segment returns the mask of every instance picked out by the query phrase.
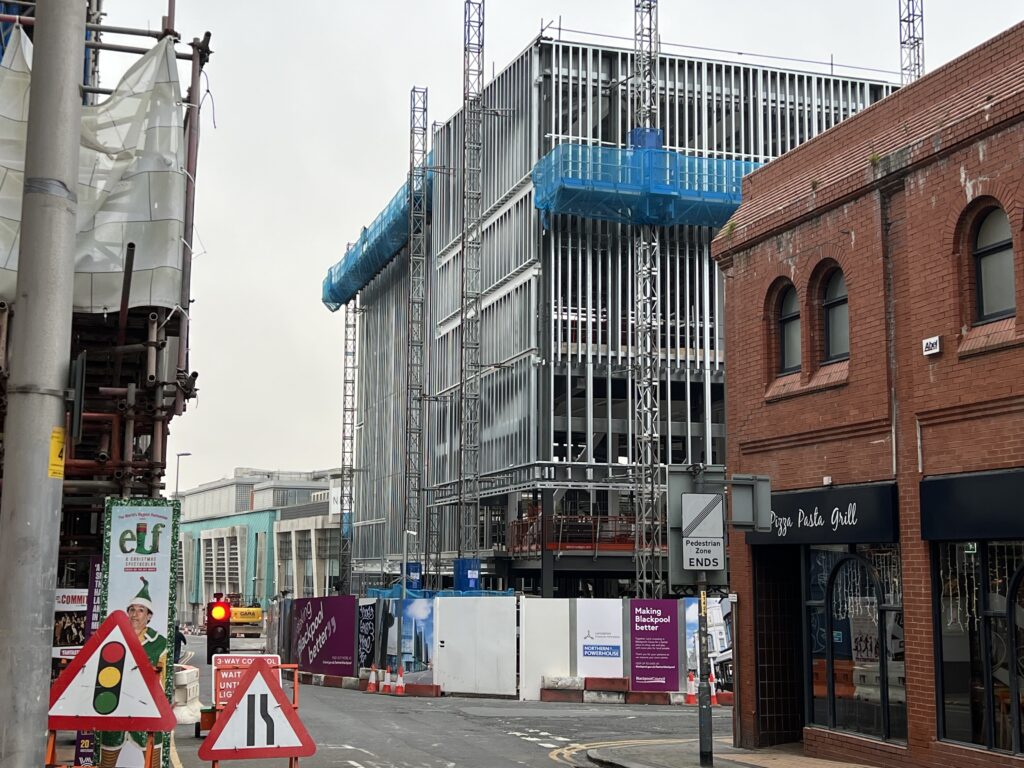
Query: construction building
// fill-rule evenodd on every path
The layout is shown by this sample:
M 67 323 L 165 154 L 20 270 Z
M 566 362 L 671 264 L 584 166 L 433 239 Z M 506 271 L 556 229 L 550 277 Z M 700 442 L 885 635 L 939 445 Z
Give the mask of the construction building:
M 425 125 L 426 104 L 413 99 L 412 186 L 405 185 L 324 280 L 324 304 L 346 309 L 346 430 L 351 489 L 341 506 L 350 515 L 352 592 L 381 583 L 396 578 L 403 560 L 424 561 L 428 585 L 448 587 L 456 558 L 480 558 L 480 587 L 512 587 L 548 596 L 615 596 L 634 593 L 639 547 L 637 491 L 643 463 L 692 466 L 725 462 L 723 280 L 710 256 L 710 240 L 739 204 L 740 177 L 887 96 L 896 86 L 875 80 L 702 59 L 667 50 L 647 28 L 646 75 L 634 65 L 638 53 L 591 38 L 554 39 L 542 33 L 476 93 L 467 69 L 466 107 L 432 129 L 429 156 L 416 159 L 417 125 Z M 467 3 L 467 62 L 482 48 L 482 4 Z M 422 313 L 422 353 L 406 342 Z M 417 195 L 425 198 L 425 232 L 417 233 Z M 409 470 L 423 478 L 417 510 Z M 661 526 L 653 543 L 656 559 L 664 555 Z M 643 366 L 654 373 L 653 387 L 642 389 Z M 637 414 L 651 418 L 642 436 Z M 645 310 L 636 291 L 650 290 Z M 642 229 L 653 242 L 637 244 Z

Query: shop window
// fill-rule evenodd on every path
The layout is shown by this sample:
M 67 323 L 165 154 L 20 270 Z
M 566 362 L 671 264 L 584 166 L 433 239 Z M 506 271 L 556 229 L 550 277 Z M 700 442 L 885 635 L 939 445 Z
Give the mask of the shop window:
M 850 349 L 850 337 L 847 289 L 843 271 L 836 269 L 826 282 L 822 304 L 824 324 L 825 350 L 825 361 L 829 362 L 848 359 Z
M 960 542 L 939 544 L 937 587 L 940 598 L 936 604 L 940 666 L 940 723 L 943 738 L 1007 752 L 1024 752 L 1024 618 L 1024 541 L 1005 542 Z
M 780 373 L 784 374 L 799 371 L 801 364 L 801 332 L 799 303 L 796 289 L 791 286 L 783 291 L 780 301 L 779 322 Z
M 999 207 L 988 212 L 981 221 L 974 238 L 972 253 L 974 258 L 977 311 L 977 322 L 986 322 L 1013 315 L 1015 311 L 1015 296 L 1014 263 L 1010 224 L 1006 213 Z
M 895 545 L 809 547 L 807 597 L 811 699 L 808 712 L 810 723 L 881 739 L 906 740 L 906 722 L 903 623 L 899 548 Z

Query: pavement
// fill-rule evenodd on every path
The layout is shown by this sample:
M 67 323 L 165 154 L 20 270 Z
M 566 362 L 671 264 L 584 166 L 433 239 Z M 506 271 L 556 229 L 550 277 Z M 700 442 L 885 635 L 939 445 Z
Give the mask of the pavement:
M 688 739 L 671 744 L 641 743 L 602 746 L 589 749 L 585 753 L 590 762 L 604 768 L 696 768 L 700 765 L 698 740 Z M 808 757 L 803 754 L 802 744 L 793 744 L 757 750 L 738 749 L 731 746 L 731 739 L 715 739 L 713 746 L 713 760 L 715 768 L 867 768 L 858 763 L 839 762 Z

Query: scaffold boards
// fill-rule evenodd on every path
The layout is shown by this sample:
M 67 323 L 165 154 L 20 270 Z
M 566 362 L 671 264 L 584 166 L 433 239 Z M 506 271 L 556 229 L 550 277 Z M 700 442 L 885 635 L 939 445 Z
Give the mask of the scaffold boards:
M 295 705 L 289 701 L 270 665 L 260 657 L 247 667 L 244 675 L 198 751 L 198 758 L 210 761 L 240 759 L 309 757 L 316 753 L 316 746 L 298 717 Z
M 161 686 L 158 674 L 149 660 L 125 612 L 120 610 L 112 613 L 86 643 L 50 689 L 49 730 L 80 730 L 160 732 L 173 730 L 177 724 L 170 704 Z

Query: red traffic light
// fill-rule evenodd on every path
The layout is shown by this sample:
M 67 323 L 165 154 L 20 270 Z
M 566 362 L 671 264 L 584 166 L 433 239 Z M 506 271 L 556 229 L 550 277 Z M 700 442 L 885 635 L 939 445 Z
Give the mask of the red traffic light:
M 222 603 L 214 603 L 210 609 L 210 617 L 215 620 L 220 621 L 224 619 L 228 616 L 228 608 L 226 604 Z

